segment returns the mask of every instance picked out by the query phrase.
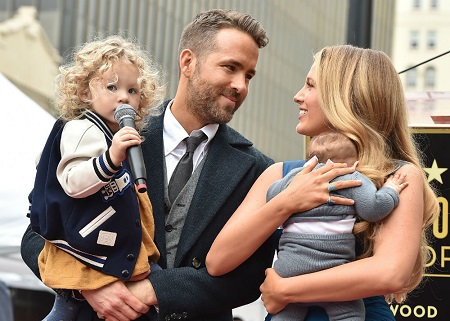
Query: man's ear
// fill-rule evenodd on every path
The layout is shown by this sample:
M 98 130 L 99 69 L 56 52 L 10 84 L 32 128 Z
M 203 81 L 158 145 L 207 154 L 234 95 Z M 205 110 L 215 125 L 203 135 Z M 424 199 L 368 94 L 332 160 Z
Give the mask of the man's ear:
M 195 66 L 195 55 L 192 51 L 188 49 L 184 49 L 181 53 L 179 62 L 180 66 L 180 70 L 183 75 L 187 78 L 189 78 L 192 74 L 194 70 Z

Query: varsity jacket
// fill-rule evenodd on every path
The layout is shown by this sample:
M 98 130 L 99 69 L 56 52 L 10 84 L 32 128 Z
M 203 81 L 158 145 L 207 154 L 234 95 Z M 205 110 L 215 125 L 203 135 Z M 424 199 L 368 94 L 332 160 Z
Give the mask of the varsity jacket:
M 115 167 L 110 160 L 108 150 L 112 141 L 113 134 L 103 121 L 93 112 L 86 112 L 83 118 L 64 123 L 59 119 L 55 124 L 46 143 L 38 164 L 35 182 L 31 197 L 32 201 L 30 216 L 32 228 L 49 242 L 72 255 L 87 265 L 104 273 L 128 280 L 132 274 L 140 248 L 142 239 L 142 232 L 137 198 L 132 181 L 128 164 L 125 160 L 120 168 Z M 85 192 L 71 197 L 66 193 L 58 180 L 57 171 L 63 177 L 59 164 L 69 160 L 61 159 L 61 148 L 66 148 L 72 159 L 84 161 L 83 176 L 78 183 L 82 184 L 86 181 L 95 183 L 90 193 Z M 69 123 L 77 138 L 67 146 L 60 146 L 62 133 Z M 96 148 L 87 148 L 91 145 L 95 144 Z

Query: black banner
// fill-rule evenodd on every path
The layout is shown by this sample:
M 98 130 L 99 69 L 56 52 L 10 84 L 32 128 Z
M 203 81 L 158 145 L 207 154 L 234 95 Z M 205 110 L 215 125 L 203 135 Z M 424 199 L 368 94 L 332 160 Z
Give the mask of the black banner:
M 441 210 L 438 220 L 433 225 L 429 232 L 431 243 L 429 249 L 430 258 L 427 264 L 427 272 L 421 285 L 412 292 L 404 304 L 391 304 L 391 309 L 397 321 L 404 320 L 422 320 L 445 321 L 450 320 L 450 247 L 449 224 L 449 210 L 448 201 L 450 197 L 450 149 L 450 128 L 423 128 L 414 130 L 414 134 L 425 157 L 425 165 L 424 170 L 430 184 L 436 189 Z

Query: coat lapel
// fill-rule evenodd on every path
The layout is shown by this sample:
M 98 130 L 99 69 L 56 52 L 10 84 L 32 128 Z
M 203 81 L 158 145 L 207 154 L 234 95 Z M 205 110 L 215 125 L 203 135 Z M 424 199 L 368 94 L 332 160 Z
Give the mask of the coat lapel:
M 146 128 L 141 134 L 146 138 L 141 145 L 143 153 L 144 162 L 146 167 L 147 177 L 148 194 L 152 205 L 153 213 L 155 224 L 155 242 L 161 254 L 161 258 L 165 261 L 166 253 L 166 249 L 165 232 L 164 228 L 165 224 L 165 214 L 164 191 L 165 186 L 164 159 L 163 128 L 163 115 L 168 103 L 167 102 L 153 110 Z

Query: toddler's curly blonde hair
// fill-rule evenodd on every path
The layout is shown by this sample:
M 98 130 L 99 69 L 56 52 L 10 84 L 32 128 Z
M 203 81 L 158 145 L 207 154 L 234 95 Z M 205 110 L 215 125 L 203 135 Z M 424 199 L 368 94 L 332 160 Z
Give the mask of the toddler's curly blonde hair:
M 102 75 L 111 69 L 115 63 L 122 61 L 129 62 L 138 69 L 140 76 L 137 81 L 140 87 L 140 101 L 137 112 L 136 121 L 136 127 L 141 130 L 144 125 L 144 121 L 151 108 L 161 103 L 165 94 L 165 87 L 162 83 L 162 73 L 159 67 L 150 57 L 146 52 L 144 52 L 136 42 L 114 35 L 101 40 L 97 40 L 83 44 L 73 55 L 73 59 L 71 63 L 64 65 L 59 68 L 60 72 L 56 79 L 55 105 L 61 118 L 66 121 L 81 117 L 86 110 L 92 110 L 92 100 L 88 99 L 91 88 L 93 82 L 100 79 Z

